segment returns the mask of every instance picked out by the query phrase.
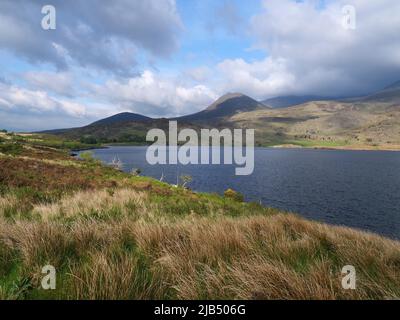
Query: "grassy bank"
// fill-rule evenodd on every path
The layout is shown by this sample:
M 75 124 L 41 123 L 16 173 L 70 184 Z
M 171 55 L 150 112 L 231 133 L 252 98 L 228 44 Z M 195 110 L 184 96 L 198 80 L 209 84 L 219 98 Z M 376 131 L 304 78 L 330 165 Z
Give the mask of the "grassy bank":
M 305 220 L 295 215 L 244 202 L 231 191 L 224 196 L 197 193 L 181 188 L 176 188 L 152 179 L 125 174 L 91 159 L 82 161 L 71 158 L 65 145 L 57 144 L 50 147 L 43 140 L 40 146 L 32 142 L 36 137 L 30 136 L 31 141 L 3 140 L 0 144 L 0 299 L 387 299 L 400 298 L 400 243 L 377 236 L 349 229 L 330 226 Z M 42 267 L 49 264 L 57 269 L 57 290 L 41 290 Z M 343 290 L 341 270 L 344 265 L 353 265 L 357 272 L 357 290 Z
M 332 142 L 324 141 L 295 140 L 286 142 L 273 144 L 272 147 L 279 148 L 297 148 L 320 149 L 334 150 L 373 151 L 400 151 L 400 145 L 388 144 L 375 145 L 361 144 L 353 144 L 343 141 Z

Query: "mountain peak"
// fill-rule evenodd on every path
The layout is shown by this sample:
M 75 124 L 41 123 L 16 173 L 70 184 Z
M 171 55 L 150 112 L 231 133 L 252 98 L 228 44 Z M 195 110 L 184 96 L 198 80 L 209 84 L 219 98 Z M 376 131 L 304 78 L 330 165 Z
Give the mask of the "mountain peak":
M 229 92 L 225 94 L 220 97 L 217 101 L 223 99 L 223 100 L 235 98 L 242 97 L 247 97 L 246 95 L 238 92 Z
M 135 122 L 148 121 L 153 119 L 148 117 L 138 114 L 130 112 L 122 112 L 109 117 L 104 119 L 102 119 L 91 124 L 92 125 L 108 125 L 120 122 Z
M 207 111 L 215 110 L 221 108 L 231 108 L 229 109 L 243 108 L 245 109 L 252 108 L 255 106 L 259 106 L 259 107 L 263 104 L 244 94 L 236 92 L 234 93 L 229 92 L 222 96 L 209 106 L 206 110 Z
M 248 112 L 268 108 L 268 107 L 252 98 L 248 96 L 241 93 L 228 93 L 222 96 L 213 103 L 206 109 L 200 112 L 188 116 L 180 117 L 179 120 L 184 121 L 198 122 L 211 121 L 219 121 L 227 119 L 236 114 L 242 112 Z

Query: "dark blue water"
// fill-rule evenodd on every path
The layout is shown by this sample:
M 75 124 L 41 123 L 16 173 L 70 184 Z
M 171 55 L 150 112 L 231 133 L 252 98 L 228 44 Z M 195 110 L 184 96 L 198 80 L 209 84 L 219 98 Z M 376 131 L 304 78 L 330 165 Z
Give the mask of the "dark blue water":
M 146 147 L 112 147 L 93 151 L 95 157 L 109 163 L 117 155 L 124 164 L 124 170 L 129 171 L 133 168 L 140 168 L 143 175 L 150 176 L 159 179 L 163 174 L 167 182 L 176 184 L 177 177 L 186 174 L 192 176 L 193 180 L 189 186 L 192 190 L 221 193 L 229 188 L 239 191 L 245 195 L 246 200 L 260 202 L 264 205 L 298 213 L 310 219 L 367 230 L 394 238 L 400 239 L 400 152 L 350 151 L 341 151 L 298 149 L 279 149 L 259 148 L 255 149 L 255 172 L 249 176 L 235 176 L 235 165 L 149 165 L 146 160 Z

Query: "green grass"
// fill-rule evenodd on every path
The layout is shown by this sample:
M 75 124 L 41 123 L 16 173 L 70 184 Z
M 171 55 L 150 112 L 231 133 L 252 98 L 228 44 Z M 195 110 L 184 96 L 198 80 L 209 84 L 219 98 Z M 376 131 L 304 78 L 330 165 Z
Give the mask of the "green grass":
M 26 144 L 34 146 L 48 147 L 57 149 L 68 150 L 78 150 L 95 148 L 102 146 L 98 143 L 86 143 L 76 140 L 72 140 L 66 139 L 62 137 L 45 134 L 21 135 L 14 134 L 10 136 L 10 140 L 15 142 L 19 142 L 21 144 Z
M 19 155 L 22 153 L 23 149 L 22 145 L 18 143 L 9 142 L 5 142 L 4 139 L 2 143 L 0 140 L 0 153 L 1 153 L 14 156 Z

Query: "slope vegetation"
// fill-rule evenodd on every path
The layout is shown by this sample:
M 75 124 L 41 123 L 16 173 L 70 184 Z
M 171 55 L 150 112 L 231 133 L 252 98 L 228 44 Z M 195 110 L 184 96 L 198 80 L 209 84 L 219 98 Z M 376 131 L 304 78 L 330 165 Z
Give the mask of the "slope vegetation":
M 0 299 L 396 299 L 400 298 L 400 243 L 367 233 L 308 221 L 291 214 L 240 201 L 232 191 L 223 196 L 196 193 L 180 187 L 176 188 L 151 179 L 130 175 L 101 164 L 87 156 L 85 161 L 70 158 L 67 150 L 57 149 L 35 144 L 35 136 L 19 137 L 12 136 L 1 143 L 0 173 Z M 57 290 L 41 290 L 42 267 L 49 264 L 57 269 Z M 342 267 L 351 264 L 357 269 L 357 290 L 342 289 Z

